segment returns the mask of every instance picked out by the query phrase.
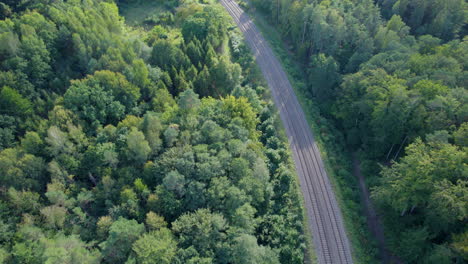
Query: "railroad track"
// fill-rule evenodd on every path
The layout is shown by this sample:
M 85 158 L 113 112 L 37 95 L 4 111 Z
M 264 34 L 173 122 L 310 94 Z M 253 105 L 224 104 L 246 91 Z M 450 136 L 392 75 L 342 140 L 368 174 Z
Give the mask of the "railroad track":
M 287 134 L 300 183 L 306 206 L 309 226 L 313 234 L 313 240 L 319 263 L 330 263 L 334 264 L 345 263 L 353 263 L 349 241 L 346 234 L 341 213 L 314 138 L 301 107 L 286 74 L 282 68 L 280 63 L 263 37 L 253 22 L 234 0 L 219 0 L 226 9 L 242 31 L 271 90 L 273 98 L 278 109 Z

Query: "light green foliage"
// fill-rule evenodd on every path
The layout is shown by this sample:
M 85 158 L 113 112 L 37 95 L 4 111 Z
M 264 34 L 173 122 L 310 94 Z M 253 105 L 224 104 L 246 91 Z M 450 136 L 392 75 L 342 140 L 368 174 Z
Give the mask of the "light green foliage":
M 177 244 L 170 230 L 166 228 L 161 228 L 160 230 L 145 234 L 140 238 L 133 244 L 132 249 L 136 256 L 137 263 L 146 264 L 170 264 L 176 253 L 177 248 Z
M 182 32 L 184 39 L 188 44 L 191 40 L 196 39 L 203 41 L 208 40 L 213 47 L 218 47 L 221 43 L 226 34 L 226 30 L 227 20 L 223 13 L 219 11 L 220 6 L 215 7 L 209 5 L 199 11 L 194 13 L 193 15 L 186 18 L 182 26 Z
M 153 231 L 161 229 L 167 227 L 167 223 L 164 219 L 164 218 L 151 211 L 146 214 L 146 218 L 145 222 L 148 230 Z
M 468 147 L 468 122 L 466 122 L 462 124 L 458 130 L 453 133 L 454 140 L 456 145 L 460 146 L 465 148 Z
M 427 223 L 421 232 L 425 232 L 425 237 L 414 238 L 408 235 L 406 243 L 412 245 L 409 249 L 403 245 L 397 247 L 406 259 L 416 262 L 415 253 L 420 257 L 427 255 L 430 250 L 429 242 L 432 236 L 437 236 L 454 228 L 462 222 L 467 219 L 468 191 L 466 179 L 466 166 L 467 157 L 466 152 L 450 144 L 437 142 L 425 144 L 420 139 L 406 148 L 406 156 L 399 162 L 395 164 L 390 168 L 385 168 L 382 172 L 383 183 L 373 191 L 373 198 L 383 207 L 393 209 L 391 214 L 414 218 L 415 209 L 419 212 L 418 218 L 422 219 Z M 412 230 L 407 232 L 416 232 Z M 436 256 L 427 256 L 432 258 Z
M 237 209 L 245 204 L 249 202 L 249 198 L 245 193 L 245 192 L 237 187 L 232 185 L 230 181 L 224 177 L 213 179 L 208 190 L 208 203 L 212 209 L 213 208 L 223 211 L 227 216 L 235 215 Z
M 31 102 L 20 94 L 15 90 L 5 85 L 0 92 L 0 110 L 2 114 L 16 115 L 20 115 L 20 116 L 29 114 L 32 110 L 32 106 Z
M 148 112 L 144 117 L 143 123 L 142 126 L 145 137 L 151 149 L 151 153 L 157 153 L 161 150 L 162 146 L 162 141 L 160 137 L 160 136 L 162 129 L 162 125 L 160 120 L 154 113 Z
M 12 228 L 9 224 L 4 222 L 3 220 L 0 220 L 0 241 L 1 243 L 5 243 L 9 241 L 12 238 L 13 234 Z
M 157 86 L 162 86 L 160 89 L 156 90 L 154 97 L 152 101 L 152 106 L 155 112 L 164 112 L 169 110 L 176 105 L 175 101 L 171 94 L 168 91 L 166 87 L 163 82 L 159 82 Z
M 69 140 L 67 133 L 64 132 L 59 128 L 55 126 L 51 126 L 47 131 L 46 143 L 47 142 L 48 143 L 51 154 L 56 155 L 56 156 L 63 153 L 66 154 L 71 154 L 75 151 L 73 143 Z
M 198 107 L 200 105 L 200 101 L 197 94 L 192 90 L 190 89 L 183 92 L 179 95 L 178 104 L 181 109 L 188 112 L 195 111 Z
M 247 203 L 236 209 L 231 221 L 233 226 L 235 226 L 239 227 L 247 233 L 252 234 L 255 232 L 255 229 L 257 225 L 255 218 L 255 216 L 256 210 L 249 204 Z
M 210 76 L 212 80 L 213 89 L 218 96 L 223 96 L 230 93 L 236 86 L 240 85 L 241 77 L 241 69 L 240 65 L 235 63 L 231 63 L 226 56 L 221 56 L 214 65 L 210 71 Z
M 42 255 L 44 249 L 43 248 L 38 242 L 31 242 L 27 243 L 17 243 L 13 246 L 12 251 L 12 253 L 13 259 L 20 263 L 26 263 L 37 264 L 41 263 Z
M 127 146 L 129 151 L 128 158 L 139 163 L 144 163 L 146 161 L 151 149 L 148 142 L 145 139 L 145 137 L 143 133 L 134 128 L 133 127 L 127 138 Z
M 68 263 L 72 264 L 87 263 L 93 264 L 94 263 L 100 263 L 101 259 L 100 253 L 95 250 L 91 251 L 87 249 L 87 245 L 76 236 L 71 236 L 67 237 L 63 235 L 59 235 L 52 239 L 45 240 L 43 243 L 45 244 L 44 259 L 44 263 L 49 264 L 53 264 Z
M 81 81 L 86 84 L 91 86 L 98 85 L 102 87 L 105 91 L 109 91 L 118 101 L 125 105 L 127 110 L 131 109 L 136 103 L 140 96 L 140 91 L 139 87 L 144 88 L 148 81 L 146 65 L 145 66 L 141 60 L 136 60 L 132 66 L 133 70 L 135 71 L 132 76 L 133 80 L 138 86 L 133 85 L 129 82 L 127 80 L 125 76 L 119 73 L 115 73 L 110 71 L 99 71 L 95 72 L 92 76 L 89 76 L 84 80 Z M 142 70 L 142 73 L 137 72 Z
M 204 139 L 205 142 L 209 144 L 220 142 L 225 138 L 225 131 L 217 124 L 213 121 L 212 120 L 208 120 L 203 123 L 203 124 L 200 130 L 201 134 Z
M 7 251 L 6 249 L 2 248 L 0 248 L 0 263 L 6 263 L 10 256 L 10 255 Z
M 6 149 L 0 152 L 0 179 L 3 185 L 7 187 L 13 187 L 19 189 L 28 189 L 37 190 L 46 183 L 42 182 L 45 178 L 45 164 L 43 159 L 30 154 L 23 154 L 17 149 Z
M 422 140 L 418 140 L 406 149 L 407 155 L 404 159 L 390 168 L 384 169 L 382 173 L 384 181 L 389 181 L 389 184 L 375 191 L 375 195 L 378 200 L 386 200 L 395 210 L 404 212 L 412 207 L 417 207 L 426 206 L 428 201 L 428 195 L 434 192 L 434 183 L 448 179 L 454 182 L 464 177 L 464 164 L 467 158 L 466 154 L 455 146 L 447 144 L 427 145 L 420 141 Z
M 241 264 L 241 263 L 252 264 L 266 264 L 272 263 L 270 264 L 280 263 L 276 254 L 276 253 L 269 248 L 267 248 L 258 245 L 256 239 L 250 235 L 244 234 L 234 239 L 234 244 L 232 248 L 232 263 Z
M 63 228 L 64 224 L 67 214 L 67 209 L 59 206 L 50 206 L 42 208 L 40 212 L 43 216 L 45 219 L 46 225 L 51 228 L 54 228 L 59 229 Z
M 99 218 L 96 225 L 97 225 L 97 234 L 100 239 L 103 240 L 108 237 L 109 231 L 113 221 L 110 216 L 103 216 Z
M 29 131 L 28 133 L 27 131 L 24 137 L 21 141 L 21 147 L 27 152 L 31 154 L 36 155 L 42 153 L 44 147 L 44 143 L 39 134 L 33 131 Z
M 173 223 L 172 229 L 175 233 L 179 240 L 181 247 L 186 248 L 192 244 L 200 255 L 206 257 L 214 257 L 217 250 L 219 250 L 226 238 L 225 232 L 227 227 L 225 219 L 220 214 L 212 213 L 206 209 L 200 209 L 193 213 L 183 215 Z
M 234 119 L 237 117 L 241 118 L 243 122 L 245 127 L 249 130 L 251 137 L 256 137 L 255 129 L 258 122 L 255 112 L 252 107 L 248 102 L 246 98 L 240 97 L 242 98 L 236 98 L 233 96 L 229 96 L 222 99 L 223 104 L 222 109 L 226 115 Z

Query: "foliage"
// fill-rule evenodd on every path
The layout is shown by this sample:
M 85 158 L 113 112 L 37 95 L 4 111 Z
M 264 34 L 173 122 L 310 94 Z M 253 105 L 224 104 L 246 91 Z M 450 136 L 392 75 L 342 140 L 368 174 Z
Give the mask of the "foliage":
M 0 157 L 0 263 L 168 263 L 278 263 L 279 259 L 288 263 L 302 263 L 304 259 L 302 228 L 303 216 L 294 176 L 282 177 L 282 170 L 293 170 L 284 140 L 270 124 L 278 122 L 269 103 L 262 99 L 261 76 L 254 69 L 253 59 L 247 49 L 239 49 L 232 58 L 230 40 L 233 30 L 222 6 L 212 1 L 116 1 L 127 16 L 131 10 L 142 13 L 158 10 L 149 17 L 132 18 L 130 24 L 144 23 L 142 28 L 130 28 L 119 15 L 119 7 L 112 1 L 3 1 L 0 5 Z M 279 232 L 270 232 L 265 219 L 284 219 Z M 237 44 L 246 46 L 240 38 Z

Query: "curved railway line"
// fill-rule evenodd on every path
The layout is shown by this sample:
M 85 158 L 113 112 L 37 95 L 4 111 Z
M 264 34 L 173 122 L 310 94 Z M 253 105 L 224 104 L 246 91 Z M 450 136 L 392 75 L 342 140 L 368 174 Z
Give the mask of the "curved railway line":
M 286 74 L 282 68 L 280 63 L 267 43 L 253 22 L 234 0 L 219 0 L 226 9 L 242 31 L 271 90 L 273 98 L 278 109 L 287 134 L 300 183 L 306 206 L 309 226 L 313 234 L 313 240 L 319 263 L 330 263 L 334 264 L 345 263 L 353 263 L 350 244 L 343 223 L 343 218 L 322 160 L 311 130 L 307 122 L 303 111 L 295 94 Z

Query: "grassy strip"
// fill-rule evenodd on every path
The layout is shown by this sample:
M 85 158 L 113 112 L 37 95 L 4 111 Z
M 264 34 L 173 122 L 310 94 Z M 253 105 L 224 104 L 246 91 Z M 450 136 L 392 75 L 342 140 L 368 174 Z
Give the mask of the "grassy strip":
M 131 26 L 137 26 L 142 25 L 143 22 L 149 15 L 163 12 L 168 10 L 163 4 L 163 2 L 157 1 L 135 1 L 137 2 L 128 3 L 124 2 L 119 4 L 119 11 L 125 19 L 126 23 Z
M 301 68 L 292 58 L 292 57 L 277 31 L 268 23 L 264 15 L 252 9 L 247 10 L 257 26 L 262 32 L 264 37 L 268 41 L 274 52 L 281 62 L 295 91 L 299 101 L 305 113 L 308 122 L 313 132 L 335 192 L 341 210 L 343 214 L 345 226 L 353 249 L 353 258 L 356 263 L 378 263 L 376 258 L 377 254 L 376 244 L 367 228 L 366 220 L 360 200 L 360 193 L 358 185 L 358 181 L 352 174 L 351 154 L 345 148 L 345 142 L 342 134 L 334 128 L 331 122 L 321 116 L 318 106 L 312 102 L 310 94 L 307 90 L 306 81 L 306 76 Z

